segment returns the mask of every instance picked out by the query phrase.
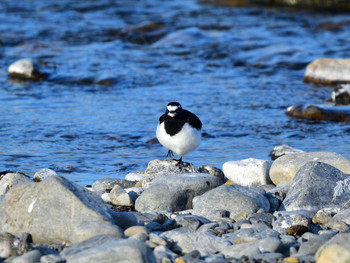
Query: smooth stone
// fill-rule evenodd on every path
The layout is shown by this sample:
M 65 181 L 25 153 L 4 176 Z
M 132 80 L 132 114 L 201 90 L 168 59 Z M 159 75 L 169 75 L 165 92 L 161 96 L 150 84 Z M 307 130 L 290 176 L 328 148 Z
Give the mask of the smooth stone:
M 15 173 L 8 173 L 2 176 L 0 182 L 0 195 L 6 194 L 10 189 L 16 185 L 26 184 L 33 183 L 33 181 L 31 180 L 26 176 L 21 173 L 17 173 L 19 172 Z
M 334 219 L 340 220 L 349 225 L 350 225 L 350 208 L 343 210 L 334 215 Z
M 260 262 L 278 263 L 282 259 L 285 257 L 282 253 L 264 253 L 256 255 L 255 256 L 254 254 L 252 258 L 257 261 Z
M 78 251 L 76 252 L 78 253 L 70 254 L 68 258 L 67 255 L 63 256 L 67 261 L 67 263 L 80 263 L 101 262 L 108 263 L 121 262 L 140 263 L 138 262 L 151 263 L 156 263 L 156 260 L 152 250 L 143 242 L 138 240 L 132 239 L 113 239 Z
M 335 105 L 349 105 L 350 103 L 350 84 L 344 84 L 334 88 L 334 89 L 332 93 L 332 100 Z
M 144 233 L 139 232 L 141 233 L 137 233 L 129 237 L 130 239 L 134 239 L 139 240 L 144 242 L 149 239 L 149 235 Z
M 49 255 L 45 255 L 40 258 L 40 263 L 65 263 L 65 259 L 58 254 L 47 254 Z
M 267 238 L 278 238 L 280 234 L 276 231 L 266 226 L 253 226 L 249 228 L 242 228 L 238 230 L 231 234 L 225 234 L 223 237 L 229 241 L 233 244 L 247 243 Z
M 309 227 L 309 225 L 314 215 L 312 212 L 299 210 L 300 211 L 280 211 L 273 213 L 276 218 L 276 219 L 272 224 L 274 230 L 283 235 L 289 234 L 288 233 L 288 229 L 289 229 L 293 226 L 302 226 Z
M 350 82 L 350 59 L 330 58 L 319 58 L 307 65 L 306 70 L 304 76 L 304 81 L 308 82 L 323 83 L 328 84 L 340 82 Z
M 142 181 L 142 187 L 148 188 L 152 185 L 155 178 L 161 175 L 180 174 L 194 173 L 198 173 L 198 170 L 193 164 L 184 162 L 182 167 L 177 166 L 177 161 L 172 159 L 154 159 L 149 162 L 147 167 L 145 171 L 145 176 Z
M 350 233 L 342 233 L 338 234 L 333 237 L 320 247 L 315 255 L 316 263 L 326 263 L 333 262 L 342 263 L 346 263 L 350 262 Z
M 138 233 L 143 233 L 148 234 L 148 231 L 146 227 L 142 226 L 132 226 L 128 228 L 124 231 L 125 236 L 131 236 Z
M 304 151 L 297 149 L 287 145 L 277 145 L 279 146 L 275 146 L 273 150 L 270 151 L 270 155 L 272 160 L 275 160 L 280 157 L 284 155 L 286 155 L 292 153 L 299 153 L 304 152 Z
M 9 232 L 18 235 L 24 232 L 30 232 L 35 243 L 49 243 L 58 244 L 65 242 L 74 244 L 92 236 L 93 235 L 102 234 L 108 231 L 120 237 L 124 236 L 123 232 L 115 223 L 117 218 L 127 217 L 128 222 L 131 220 L 130 215 L 123 216 L 116 214 L 104 204 L 103 200 L 97 195 L 76 184 L 73 183 L 62 177 L 56 176 L 46 177 L 41 183 L 22 184 L 11 189 L 6 195 L 0 206 L 0 211 L 2 215 L 0 225 L 3 231 Z
M 226 177 L 233 182 L 240 185 L 250 187 L 254 187 L 271 183 L 269 176 L 269 170 L 272 163 L 271 161 L 262 160 L 260 159 L 251 158 L 238 161 L 231 161 L 223 163 L 223 171 Z
M 120 186 L 119 185 L 115 185 L 112 189 L 110 193 L 111 203 L 115 205 L 124 206 L 133 206 L 133 202 L 131 198 L 127 192 Z
M 106 203 L 111 203 L 111 198 L 110 193 L 103 193 L 101 196 L 102 200 Z
M 169 240 L 172 240 L 172 245 L 171 249 L 176 253 L 181 253 L 185 254 L 190 252 L 194 250 L 203 251 L 206 253 L 213 254 L 219 252 L 232 245 L 229 241 L 206 232 L 189 232 L 185 233 L 168 231 L 161 234 L 161 237 L 165 237 Z
M 263 196 L 252 190 L 247 187 L 242 186 L 238 185 L 222 185 L 211 190 L 200 196 L 195 197 L 193 200 L 193 214 L 205 217 L 209 219 L 217 219 L 217 216 L 215 216 L 215 211 L 222 210 L 227 210 L 229 213 L 229 217 L 234 219 L 237 216 L 243 213 L 253 214 L 260 209 L 262 209 L 265 211 L 269 211 L 270 205 L 267 199 Z
M 305 119 L 321 121 L 350 122 L 350 107 L 346 106 L 321 105 L 292 105 L 286 109 L 285 113 L 289 116 L 300 119 Z
M 42 255 L 40 251 L 36 250 L 33 250 L 29 252 L 17 257 L 14 257 L 12 260 L 11 258 L 11 263 L 35 263 L 39 262 Z
M 315 255 L 315 254 L 320 247 L 330 239 L 331 239 L 333 235 L 329 234 L 326 234 L 322 235 L 314 235 L 316 236 L 312 238 L 307 241 L 300 244 L 300 247 L 296 255 L 293 256 L 311 255 Z
M 273 253 L 281 251 L 282 245 L 281 241 L 277 238 L 271 237 L 267 237 L 269 238 L 262 239 L 255 241 L 247 243 L 243 243 L 235 245 L 233 245 L 221 251 L 221 253 L 225 255 L 225 257 L 241 258 L 243 256 L 252 257 L 259 254 L 264 253 Z
M 192 208 L 192 200 L 195 196 L 200 195 L 222 184 L 220 179 L 212 175 L 200 173 L 189 173 L 187 174 L 180 174 L 162 175 L 155 177 L 152 186 L 146 189 L 135 202 L 135 209 L 140 212 L 153 211 L 179 211 Z
M 145 175 L 144 171 L 137 171 L 129 173 L 125 176 L 125 180 L 130 181 L 137 182 L 141 181 L 144 177 Z
M 250 216 L 249 221 L 253 224 L 263 223 L 271 227 L 272 227 L 272 222 L 276 219 L 275 216 L 269 213 L 255 213 Z
M 201 217 L 194 215 L 179 215 L 175 217 L 175 220 L 179 226 L 187 227 L 193 230 L 196 230 L 203 224 L 211 223 L 211 221 L 203 217 Z
M 156 244 L 158 245 L 156 246 L 166 246 L 168 245 L 167 241 L 163 239 L 163 238 L 158 235 L 154 233 L 150 233 L 149 236 L 149 240 Z
M 342 172 L 336 168 L 328 164 L 319 162 L 308 162 L 299 170 L 294 179 L 290 189 L 286 197 L 282 203 L 280 210 L 294 211 L 299 210 L 306 210 L 316 212 L 325 207 L 332 207 L 342 209 L 346 209 L 346 205 L 350 197 L 350 193 L 348 190 L 350 183 L 350 176 Z
M 33 178 L 34 182 L 39 182 L 46 178 L 46 177 L 53 176 L 57 176 L 57 173 L 53 170 L 48 168 L 44 168 L 40 170 L 35 173 Z
M 224 181 L 225 183 L 225 176 L 223 172 L 223 171 L 218 168 L 210 166 L 202 165 L 201 164 L 198 171 L 201 173 L 207 173 L 217 177 L 221 179 L 223 183 Z
M 135 183 L 134 182 L 122 179 L 114 178 L 106 178 L 95 181 L 93 184 L 91 188 L 99 194 L 102 194 L 106 192 L 111 192 L 111 191 L 115 185 L 118 185 L 123 188 L 129 188 L 135 185 Z
M 350 160 L 340 155 L 334 153 L 328 152 L 306 152 L 304 153 L 292 153 L 281 157 L 275 160 L 272 165 L 270 169 L 270 177 L 272 181 L 275 185 L 287 184 L 291 184 L 296 174 L 302 166 L 311 161 L 323 162 L 333 166 L 345 173 L 350 173 Z
M 160 245 L 160 246 L 155 247 L 153 251 L 155 256 L 157 260 L 157 262 L 165 263 L 170 262 L 168 263 L 174 262 L 178 255 L 165 246 L 164 245 Z
M 276 198 L 282 202 L 285 198 L 291 186 L 291 184 L 281 184 L 270 190 L 266 192 L 267 197 L 272 197 Z
M 130 188 L 126 188 L 124 189 L 128 194 L 134 205 L 134 202 L 135 204 L 137 198 L 143 193 L 145 189 L 141 187 L 132 187 Z
M 335 230 L 344 231 L 349 229 L 349 226 L 344 222 L 343 221 L 333 217 L 329 214 L 321 209 L 322 210 L 317 211 L 312 221 L 316 224 L 321 224 L 327 227 L 328 228 Z

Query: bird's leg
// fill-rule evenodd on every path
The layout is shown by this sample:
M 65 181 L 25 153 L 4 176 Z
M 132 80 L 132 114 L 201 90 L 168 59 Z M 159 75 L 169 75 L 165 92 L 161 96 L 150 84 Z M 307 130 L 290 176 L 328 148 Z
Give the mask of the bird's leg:
M 179 166 L 179 168 L 182 168 L 183 166 L 182 157 L 182 155 L 178 161 L 177 159 L 178 162 L 174 165 Z
M 166 156 L 167 157 L 174 158 L 174 153 L 170 150 L 168 150 L 168 152 Z

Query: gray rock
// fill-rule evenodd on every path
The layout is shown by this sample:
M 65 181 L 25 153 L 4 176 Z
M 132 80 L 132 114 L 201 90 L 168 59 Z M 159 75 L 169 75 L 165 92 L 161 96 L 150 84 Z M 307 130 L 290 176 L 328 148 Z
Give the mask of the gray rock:
M 329 228 L 334 230 L 345 231 L 349 229 L 349 227 L 346 223 L 339 219 L 332 217 L 332 214 L 327 211 L 328 210 L 322 209 L 318 211 L 317 212 L 313 219 L 313 223 L 317 224 L 321 224 Z
M 271 183 L 269 176 L 269 170 L 272 163 L 271 161 L 262 160 L 260 159 L 250 158 L 245 160 L 235 161 L 231 161 L 223 163 L 223 171 L 226 177 L 231 181 L 237 184 L 249 187 L 254 187 Z
M 350 84 L 342 84 L 334 89 L 332 93 L 332 99 L 334 104 L 339 105 L 349 105 L 350 103 Z
M 211 223 L 211 221 L 205 218 L 194 215 L 179 215 L 175 217 L 175 222 L 176 220 L 177 224 L 183 226 L 183 227 L 187 227 L 193 230 L 196 230 L 203 224 Z
M 243 243 L 235 245 L 233 245 L 221 251 L 221 253 L 225 255 L 225 257 L 242 258 L 240 257 L 245 256 L 252 257 L 262 253 L 272 253 L 280 251 L 282 247 L 282 244 L 279 239 L 270 237 L 263 239 L 247 243 Z
M 48 168 L 44 168 L 40 170 L 35 173 L 33 179 L 36 182 L 40 182 L 47 177 L 52 176 L 57 176 L 57 173 L 53 170 Z
M 100 197 L 82 187 L 70 182 L 63 177 L 55 176 L 50 176 L 39 183 L 23 184 L 11 189 L 6 195 L 0 207 L 0 216 L 2 230 L 18 235 L 24 232 L 28 232 L 32 234 L 34 242 L 41 243 L 54 243 L 58 244 L 63 242 L 76 243 L 88 238 L 94 235 L 108 233 L 123 237 L 123 231 L 117 226 L 112 224 L 115 219 L 111 214 L 111 210 L 106 206 Z
M 40 251 L 37 250 L 33 250 L 20 256 L 16 257 L 12 259 L 11 258 L 11 263 L 35 263 L 39 262 L 42 255 Z
M 145 189 L 141 187 L 132 187 L 130 188 L 125 188 L 124 190 L 127 192 L 133 203 L 133 205 L 136 201 L 136 200 L 142 193 Z
M 134 239 L 142 241 L 145 241 L 149 239 L 149 235 L 145 233 L 140 233 L 142 232 L 138 233 L 137 233 L 129 237 L 130 239 Z
M 330 58 L 319 58 L 307 65 L 306 70 L 304 76 L 304 81 L 308 82 L 327 83 L 327 84 L 335 82 L 350 82 L 350 59 Z
M 222 183 L 220 179 L 212 175 L 197 173 L 191 173 L 187 174 L 177 174 L 157 176 L 153 181 L 153 185 L 145 190 L 135 202 L 135 209 L 140 212 L 151 211 L 163 211 L 167 210 L 174 211 L 178 211 L 192 208 L 192 200 L 195 196 L 200 195 L 213 188 L 217 187 Z
M 275 218 L 276 217 L 269 213 L 255 213 L 250 216 L 249 220 L 252 224 L 256 224 L 263 223 L 267 225 L 268 226 L 272 227 L 272 223 Z
M 246 243 L 259 240 L 261 239 L 270 238 L 277 238 L 279 237 L 279 233 L 266 226 L 255 226 L 257 227 L 246 228 L 238 230 L 232 233 L 223 235 L 223 237 L 227 239 L 229 241 L 234 244 Z
M 281 258 L 282 260 L 285 256 L 283 254 L 279 253 L 263 253 L 261 254 L 255 255 L 254 254 L 252 258 L 257 261 L 259 262 L 263 262 L 274 263 L 281 262 Z
M 318 162 L 310 162 L 306 164 L 299 170 L 294 179 L 290 189 L 285 199 L 282 204 L 280 209 L 289 211 L 298 210 L 306 210 L 315 212 L 325 207 L 335 207 L 341 209 L 346 209 L 346 206 L 350 197 L 350 176 L 342 172 L 329 164 Z
M 122 179 L 112 178 L 105 178 L 96 181 L 93 183 L 92 188 L 95 191 L 99 194 L 102 194 L 106 192 L 110 192 L 113 188 L 115 185 L 119 185 L 122 188 L 129 188 L 135 185 L 135 182 Z
M 211 190 L 200 196 L 197 196 L 193 201 L 193 214 L 205 217 L 211 219 L 215 219 L 212 215 L 218 210 L 227 210 L 230 214 L 230 218 L 234 218 L 238 215 L 242 213 L 255 213 L 257 210 L 262 209 L 265 211 L 269 211 L 270 207 L 268 200 L 263 196 L 253 191 L 246 187 L 237 185 L 223 185 Z
M 40 263 L 65 263 L 65 259 L 58 254 L 47 254 L 49 255 L 45 255 L 40 258 Z
M 294 153 L 300 153 L 304 151 L 288 146 L 289 145 L 279 145 L 275 147 L 273 148 L 275 149 L 271 150 L 270 155 L 272 160 L 275 160 L 280 157 L 287 154 Z
M 309 227 L 310 222 L 311 222 L 314 215 L 314 213 L 308 211 L 304 211 L 300 210 L 301 211 L 283 211 L 275 212 L 274 214 L 276 218 L 272 225 L 274 230 L 283 235 L 287 234 L 288 233 L 288 229 L 293 226 L 302 226 Z
M 63 253 L 64 251 L 60 254 L 67 260 L 67 263 L 77 263 L 102 262 L 106 263 L 123 262 L 137 263 L 141 262 L 150 263 L 155 263 L 156 261 L 155 257 L 151 249 L 143 242 L 138 240 L 130 239 L 111 239 L 104 242 L 99 242 L 92 245 L 91 244 L 87 247 L 76 249 L 74 253 Z M 77 244 L 78 247 L 81 244 Z M 71 248 L 74 249 L 74 246 Z
M 33 183 L 33 181 L 23 174 L 18 172 L 16 173 L 8 173 L 2 176 L 0 182 L 0 195 L 6 194 L 12 187 L 16 185 L 29 183 Z
M 183 167 L 177 166 L 177 161 L 176 161 L 172 159 L 156 159 L 151 161 L 150 161 L 145 171 L 145 176 L 142 181 L 142 187 L 143 187 L 147 188 L 151 186 L 155 178 L 161 175 L 180 174 L 194 173 L 198 173 L 198 169 L 192 164 L 184 162 L 184 163 Z
M 309 162 L 315 161 L 322 162 L 326 163 L 335 167 L 345 173 L 350 173 L 350 160 L 340 155 L 334 153 L 328 152 L 307 152 L 303 153 L 293 153 L 285 155 L 275 160 L 272 165 L 270 169 L 270 177 L 272 181 L 275 185 L 286 184 L 291 184 L 296 174 L 302 166 Z
M 202 251 L 206 253 L 213 254 L 217 253 L 230 246 L 232 246 L 230 242 L 222 238 L 216 236 L 209 233 L 203 232 L 192 232 L 182 233 L 179 231 L 167 231 L 162 234 L 161 237 L 165 237 L 169 240 L 172 240 L 172 245 L 171 249 L 177 253 L 182 253 L 186 254 L 194 250 Z
M 224 182 L 227 180 L 225 180 L 225 176 L 223 172 L 223 171 L 218 168 L 210 166 L 202 165 L 201 164 L 198 171 L 201 173 L 206 173 L 210 174 L 219 178 Z
M 166 246 L 162 245 L 161 246 L 157 246 L 153 251 L 155 256 L 157 260 L 157 262 L 175 262 L 175 259 L 179 256 L 176 254 L 168 248 Z
M 124 206 L 133 206 L 133 202 L 131 198 L 127 192 L 120 186 L 119 185 L 115 185 L 111 191 L 110 193 L 111 203 L 115 205 Z
M 344 222 L 349 225 L 350 225 L 350 208 L 343 210 L 336 214 L 335 214 L 333 218 L 339 220 L 343 221 Z
M 311 255 L 315 255 L 315 254 L 319 248 L 331 238 L 332 238 L 333 235 L 329 234 L 326 234 L 322 235 L 314 235 L 316 236 L 310 239 L 306 242 L 301 243 L 300 247 L 297 254 L 294 256 Z

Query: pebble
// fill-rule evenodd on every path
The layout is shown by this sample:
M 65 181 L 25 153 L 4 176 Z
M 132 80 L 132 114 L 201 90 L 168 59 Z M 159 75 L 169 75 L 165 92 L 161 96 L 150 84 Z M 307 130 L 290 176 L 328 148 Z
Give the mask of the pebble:
M 251 158 L 238 161 L 231 161 L 223 163 L 223 171 L 226 177 L 231 181 L 237 184 L 244 186 L 250 187 L 254 187 L 271 183 L 269 175 L 269 170 L 272 163 L 271 161 L 262 160 L 260 159 Z
M 134 204 L 132 199 L 129 195 L 122 187 L 117 184 L 117 185 L 114 186 L 111 191 L 110 194 L 111 203 L 118 206 L 133 206 Z
M 16 61 L 10 65 L 8 69 L 8 73 L 10 74 L 11 78 L 15 79 L 26 80 L 26 79 L 33 80 L 41 80 L 45 79 L 45 75 L 39 72 L 35 67 L 31 59 L 25 58 L 26 59 L 21 59 Z

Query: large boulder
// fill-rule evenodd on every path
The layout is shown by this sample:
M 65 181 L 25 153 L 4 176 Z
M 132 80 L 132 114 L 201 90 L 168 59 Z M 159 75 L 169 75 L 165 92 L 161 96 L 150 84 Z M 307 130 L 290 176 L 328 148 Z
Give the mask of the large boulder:
M 275 185 L 286 184 L 292 183 L 293 179 L 300 168 L 305 164 L 312 161 L 317 161 L 329 164 L 337 168 L 345 173 L 350 173 L 350 160 L 342 156 L 335 153 L 327 152 L 306 152 L 302 153 L 293 153 L 286 155 L 282 156 L 274 161 L 270 169 L 270 177 L 272 181 Z
M 282 203 L 280 210 L 294 211 L 299 210 L 306 210 L 316 212 L 322 208 L 343 209 L 347 208 L 350 197 L 350 175 L 344 173 L 329 164 L 318 162 L 309 162 L 300 169 L 296 175 L 286 197 Z
M 304 81 L 309 82 L 323 83 L 328 84 L 340 82 L 350 82 L 350 59 L 328 58 L 320 58 L 312 62 L 307 66 L 306 71 L 304 75 Z
M 250 189 L 250 188 L 238 185 L 223 185 L 211 190 L 200 196 L 197 196 L 193 201 L 193 214 L 201 216 L 211 219 L 217 219 L 218 215 L 223 214 L 222 211 L 226 211 L 229 212 L 229 216 L 233 219 L 240 214 L 244 213 L 251 214 L 261 209 L 268 212 L 270 208 L 270 205 L 267 199 L 262 195 Z
M 226 177 L 231 181 L 237 184 L 249 187 L 254 187 L 271 183 L 269 176 L 269 170 L 272 163 L 271 161 L 262 160 L 260 159 L 251 158 L 238 161 L 231 161 L 223 163 L 223 171 Z
M 178 211 L 192 208 L 192 200 L 195 196 L 200 195 L 222 184 L 222 182 L 219 178 L 209 174 L 199 173 L 190 173 L 186 174 L 175 174 L 163 175 L 155 177 L 152 185 L 143 192 L 137 199 L 135 203 L 135 209 L 140 212 L 151 211 L 162 211 L 167 210 L 174 211 Z
M 82 187 L 71 182 L 62 177 L 56 176 L 46 177 L 41 183 L 23 184 L 19 185 L 11 189 L 6 195 L 0 205 L 0 224 L 1 230 L 18 235 L 24 232 L 28 232 L 32 234 L 34 242 L 41 243 L 54 243 L 59 244 L 63 242 L 72 243 L 76 243 L 94 236 L 108 233 L 120 237 L 124 235 L 122 230 L 118 226 L 111 224 L 121 215 L 116 215 L 107 207 L 99 196 Z

